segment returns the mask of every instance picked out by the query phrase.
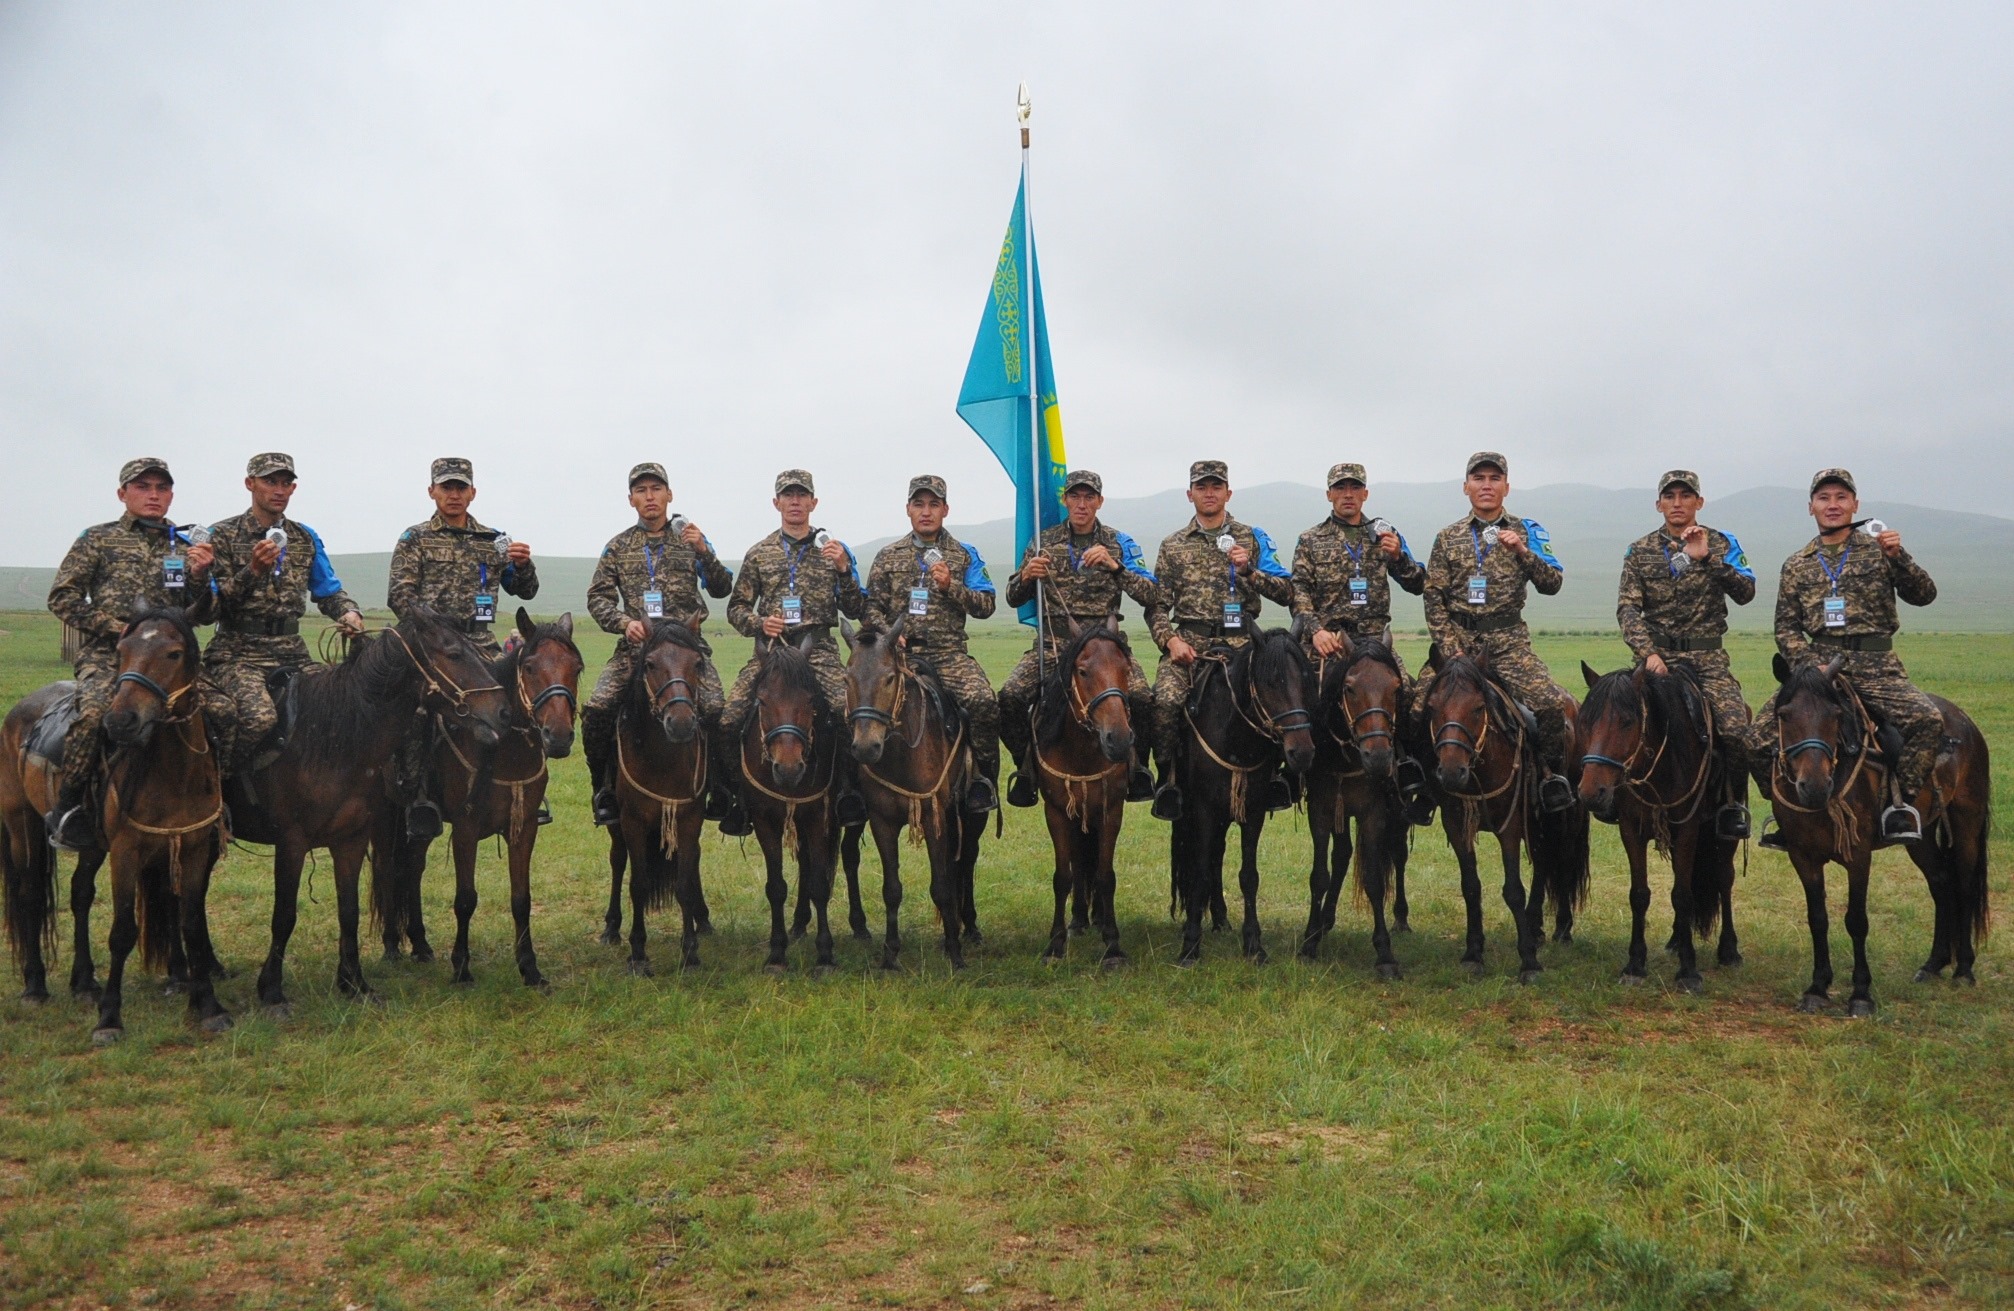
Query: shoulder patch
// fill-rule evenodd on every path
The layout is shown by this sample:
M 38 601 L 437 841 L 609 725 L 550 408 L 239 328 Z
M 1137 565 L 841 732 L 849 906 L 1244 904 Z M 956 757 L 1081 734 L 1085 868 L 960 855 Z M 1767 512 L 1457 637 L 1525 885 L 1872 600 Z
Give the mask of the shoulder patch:
M 399 540 L 402 543 L 410 541 L 415 537 L 415 530 L 409 528 L 402 533 Z
M 1728 566 L 1748 580 L 1753 581 L 1755 576 L 1750 562 L 1741 544 L 1733 534 L 1721 530 L 1721 535 L 1726 538 L 1728 545 L 1725 559 Z
M 1523 518 L 1522 522 L 1526 530 L 1527 544 L 1536 555 L 1554 568 L 1563 571 L 1563 566 L 1551 550 L 1549 534 L 1542 524 L 1532 518 Z

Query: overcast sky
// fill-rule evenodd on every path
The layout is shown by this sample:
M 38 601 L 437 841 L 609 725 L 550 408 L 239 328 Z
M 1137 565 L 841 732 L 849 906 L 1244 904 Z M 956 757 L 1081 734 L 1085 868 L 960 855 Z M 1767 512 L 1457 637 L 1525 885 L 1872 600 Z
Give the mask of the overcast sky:
M 182 518 L 240 511 L 243 459 L 261 449 L 292 451 L 304 474 L 295 509 L 338 551 L 382 550 L 425 513 L 425 467 L 439 453 L 476 460 L 480 517 L 551 553 L 590 554 L 628 519 L 622 475 L 639 458 L 664 460 L 684 508 L 733 554 L 775 524 L 767 499 L 778 467 L 814 469 L 826 524 L 855 539 L 894 532 L 908 474 L 944 473 L 959 521 L 1011 513 L 1006 478 L 952 412 L 1020 164 L 1011 107 L 1022 78 L 1035 94 L 1034 210 L 1069 453 L 1127 495 L 1178 485 L 1191 457 L 1228 457 L 1235 482 L 1316 481 L 1334 459 L 1363 459 L 1377 480 L 1447 479 L 1476 446 L 1507 451 L 1515 482 L 1643 486 L 1674 463 L 1700 469 L 1714 490 L 1799 481 L 1820 464 L 1847 463 L 1885 498 L 2004 513 L 2000 459 L 2014 435 L 2014 8 L 2003 5 L 963 5 L 0 4 L 0 564 L 52 564 L 81 526 L 113 516 L 116 466 L 137 452 L 173 459 Z

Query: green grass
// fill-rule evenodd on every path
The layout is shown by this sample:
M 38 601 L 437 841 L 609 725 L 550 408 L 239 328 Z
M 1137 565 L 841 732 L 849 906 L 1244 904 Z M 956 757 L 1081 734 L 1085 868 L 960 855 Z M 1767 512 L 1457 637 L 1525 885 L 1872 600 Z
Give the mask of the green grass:
M 250 1004 L 270 897 L 262 851 L 231 853 L 210 902 L 238 1028 L 200 1041 L 150 985 L 129 991 L 124 1044 L 93 1051 L 88 1010 L 68 1000 L 0 1013 L 0 1301 L 10 1305 L 316 1306 L 1679 1307 L 1989 1306 L 2014 1299 L 2014 989 L 1999 940 L 1981 956 L 1976 990 L 1909 981 L 1930 940 L 1930 901 L 1912 866 L 1891 852 L 1876 861 L 1871 948 L 1880 1016 L 1866 1023 L 1793 1012 L 1810 965 L 1801 894 L 1783 858 L 1757 851 L 1736 893 L 1746 965 L 1708 973 L 1703 997 L 1678 994 L 1660 956 L 1648 988 L 1616 985 L 1627 942 L 1626 878 L 1612 830 L 1597 831 L 1595 893 L 1572 947 L 1547 947 L 1541 982 L 1518 986 L 1506 913 L 1491 891 L 1489 975 L 1459 973 L 1461 910 L 1452 860 L 1437 832 L 1419 834 L 1411 876 L 1415 932 L 1396 941 L 1406 979 L 1374 981 L 1365 914 L 1348 904 L 1320 965 L 1292 960 L 1293 931 L 1305 913 L 1306 832 L 1291 816 L 1268 827 L 1261 908 L 1275 964 L 1239 960 L 1234 935 L 1210 936 L 1200 970 L 1173 969 L 1178 932 L 1166 917 L 1165 830 L 1133 807 L 1121 848 L 1119 919 L 1134 969 L 1106 976 L 1082 939 L 1059 969 L 1037 964 L 1049 917 L 1049 857 L 1036 812 L 1011 811 L 1005 841 L 984 848 L 978 891 L 987 940 L 956 979 L 933 946 L 925 888 L 910 882 L 908 973 L 879 975 L 869 948 L 842 937 L 836 977 L 764 976 L 759 860 L 710 834 L 704 868 L 719 934 L 703 941 L 704 969 L 681 976 L 668 916 L 652 924 L 656 980 L 628 978 L 620 950 L 597 945 L 607 872 L 578 757 L 562 764 L 536 867 L 536 931 L 550 996 L 518 985 L 500 861 L 485 847 L 472 987 L 447 983 L 451 880 L 438 847 L 426 894 L 439 964 L 365 964 L 388 1004 L 368 1009 L 333 996 L 335 916 L 324 856 L 289 957 L 295 1020 L 276 1028 Z M 2014 638 L 1910 637 L 1902 650 L 1920 680 L 1969 707 L 1998 749 L 1994 892 L 2006 907 Z M 0 692 L 9 700 L 59 673 L 51 621 L 0 616 Z M 1623 659 L 1613 637 L 1554 637 L 1540 647 L 1565 682 Z M 1768 649 L 1742 638 L 1736 664 L 1759 702 Z M 1020 646 L 989 635 L 978 654 L 998 677 Z M 870 855 L 865 888 L 879 936 L 879 879 Z M 747 644 L 718 642 L 730 676 Z

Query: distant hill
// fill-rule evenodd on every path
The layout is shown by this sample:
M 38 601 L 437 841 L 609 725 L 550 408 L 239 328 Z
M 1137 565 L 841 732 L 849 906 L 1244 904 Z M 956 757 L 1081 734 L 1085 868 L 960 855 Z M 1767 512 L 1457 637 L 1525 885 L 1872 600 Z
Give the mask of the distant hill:
M 1612 628 L 1617 577 L 1625 545 L 1656 525 L 1653 491 L 1558 484 L 1512 494 L 1511 510 L 1546 523 L 1567 573 L 1567 583 L 1556 598 L 1533 597 L 1526 612 L 1534 626 L 1551 630 Z M 1868 500 L 1862 511 L 1893 524 L 1939 584 L 1939 600 L 1926 611 L 1903 607 L 1904 626 L 1925 631 L 2014 632 L 2014 586 L 2006 563 L 2014 558 L 2014 519 Z M 1776 574 L 1782 560 L 1811 537 L 1805 494 L 1795 488 L 1755 488 L 1710 500 L 1703 519 L 1738 536 L 1755 564 L 1759 585 L 1756 600 L 1733 615 L 1735 627 L 1764 630 L 1771 626 Z M 1231 507 L 1237 517 L 1266 529 L 1279 547 L 1283 564 L 1290 564 L 1295 539 L 1326 514 L 1326 502 L 1317 487 L 1273 482 L 1237 490 Z M 1438 528 L 1457 518 L 1464 504 L 1457 483 L 1387 483 L 1375 487 L 1367 509 L 1394 522 L 1423 560 Z M 1107 501 L 1103 518 L 1137 538 L 1151 563 L 1160 539 L 1187 520 L 1190 510 L 1181 490 Z M 531 608 L 544 615 L 570 609 L 584 617 L 586 592 L 595 561 L 588 557 L 543 557 L 539 559 L 542 587 Z M 332 560 L 352 595 L 368 609 L 383 609 L 390 554 L 335 555 Z M 980 551 L 1001 584 L 1013 567 L 1011 518 L 950 528 Z M 0 610 L 42 609 L 54 570 L 0 567 Z M 1397 593 L 1393 615 L 1402 629 L 1424 626 L 1419 600 Z M 893 538 L 853 544 L 864 569 L 876 550 Z M 711 603 L 716 617 L 724 612 L 724 603 Z

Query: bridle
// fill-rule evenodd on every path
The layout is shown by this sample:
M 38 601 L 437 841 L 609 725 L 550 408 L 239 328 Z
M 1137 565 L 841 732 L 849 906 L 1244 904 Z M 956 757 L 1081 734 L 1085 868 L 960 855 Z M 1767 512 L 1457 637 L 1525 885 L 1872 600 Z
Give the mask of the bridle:
M 384 630 L 397 640 L 425 683 L 429 693 L 447 701 L 457 717 L 466 717 L 472 712 L 468 702 L 471 695 L 493 692 L 503 694 L 503 688 L 498 684 L 464 687 L 437 666 L 430 655 L 423 660 L 413 649 L 410 643 L 397 627 Z
M 1325 724 L 1326 731 L 1338 745 L 1356 749 L 1360 755 L 1367 739 L 1382 738 L 1397 745 L 1394 730 L 1394 712 L 1381 705 L 1370 706 L 1360 711 L 1353 711 L 1349 699 L 1348 673 L 1363 656 L 1354 656 L 1347 664 L 1339 665 L 1339 673 L 1343 680 L 1336 703 L 1347 717 L 1349 736 L 1347 740 L 1337 734 L 1332 726 Z M 1362 721 L 1373 716 L 1382 716 L 1382 727 L 1359 729 Z M 1317 672 L 1317 686 L 1320 687 L 1328 658 L 1324 656 Z
M 1077 684 L 1076 672 L 1072 670 L 1064 679 L 1069 697 L 1072 713 L 1079 727 L 1090 733 L 1099 732 L 1093 716 L 1100 705 L 1108 699 L 1118 698 L 1123 701 L 1128 696 L 1124 680 L 1104 687 L 1086 700 Z M 1107 634 L 1094 634 L 1089 641 L 1103 640 L 1119 646 L 1117 639 Z
M 1491 712 L 1491 698 L 1497 692 L 1486 680 L 1482 686 L 1483 727 L 1479 733 L 1472 733 L 1464 721 L 1453 719 L 1445 720 L 1436 731 L 1433 748 L 1437 757 L 1444 747 L 1458 748 L 1465 753 L 1471 774 L 1486 748 L 1494 718 Z M 1514 731 L 1511 756 L 1513 763 L 1509 775 L 1494 789 L 1472 793 L 1449 792 L 1450 796 L 1461 799 L 1472 808 L 1478 808 L 1504 794 L 1520 782 L 1524 774 L 1523 734 L 1520 728 Z M 1514 805 L 1507 812 L 1503 823 L 1506 827 L 1518 811 Z
M 897 722 L 906 703 L 908 686 L 916 676 L 899 655 L 890 657 L 894 670 L 895 691 L 889 708 L 885 711 L 870 701 L 848 711 L 847 719 L 850 729 L 863 722 L 880 724 L 889 736 L 902 742 L 906 748 L 913 750 L 920 746 L 925 725 L 919 721 L 914 739 L 897 736 Z
M 556 681 L 549 685 L 535 695 L 531 694 L 524 680 L 526 659 L 531 647 L 521 649 L 515 676 L 515 688 L 518 706 L 528 727 L 532 727 L 541 708 L 553 699 L 564 699 L 567 703 L 569 723 L 578 715 L 578 702 L 576 690 Z
M 1663 800 L 1651 785 L 1673 735 L 1668 725 L 1662 735 L 1647 767 L 1637 774 L 1635 767 L 1644 750 L 1647 734 L 1643 729 L 1650 723 L 1649 704 L 1641 688 L 1637 688 L 1639 732 L 1634 746 L 1626 760 L 1595 752 L 1584 753 L 1581 758 L 1582 767 L 1592 764 L 1616 768 L 1620 785 L 1640 803 L 1660 814 L 1690 803 L 1686 813 L 1677 822 L 1686 823 L 1696 815 L 1705 795 L 1705 787 L 1713 759 L 1713 718 L 1710 710 L 1706 713 L 1707 735 L 1697 772 L 1686 788 L 1675 800 Z M 1812 740 L 1819 747 L 1829 750 L 1826 744 Z

